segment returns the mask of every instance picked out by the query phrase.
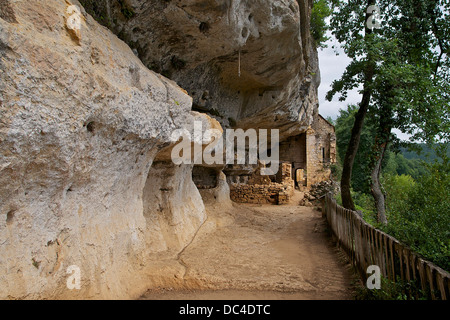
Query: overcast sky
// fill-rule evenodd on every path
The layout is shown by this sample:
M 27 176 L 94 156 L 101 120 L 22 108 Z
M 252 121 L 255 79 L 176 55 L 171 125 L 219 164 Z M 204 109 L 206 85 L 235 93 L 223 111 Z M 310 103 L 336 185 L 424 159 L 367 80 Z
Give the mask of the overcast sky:
M 361 96 L 358 92 L 358 90 L 354 90 L 348 93 L 347 100 L 343 102 L 339 102 L 339 93 L 334 97 L 333 101 L 329 102 L 325 99 L 326 94 L 331 88 L 332 81 L 339 79 L 342 75 L 347 65 L 349 64 L 350 60 L 343 52 L 336 40 L 331 39 L 327 43 L 329 48 L 318 49 L 321 78 L 321 84 L 319 88 L 319 112 L 325 118 L 330 117 L 335 120 L 339 114 L 339 109 L 346 109 L 347 105 L 352 104 L 357 104 L 361 101 Z M 409 136 L 404 134 L 397 130 L 393 130 L 401 140 L 408 140 Z M 337 56 L 335 52 L 337 50 L 332 48 L 333 44 L 337 48 L 339 55 Z
M 326 118 L 330 116 L 334 119 L 336 119 L 339 113 L 339 109 L 345 109 L 348 104 L 354 104 L 360 102 L 360 96 L 357 91 L 349 92 L 347 100 L 348 101 L 342 102 L 338 101 L 339 95 L 335 96 L 332 102 L 328 102 L 325 98 L 327 92 L 331 89 L 331 85 L 333 81 L 339 79 L 343 73 L 350 60 L 341 50 L 339 50 L 340 54 L 337 56 L 334 49 L 332 49 L 333 42 L 329 40 L 328 47 L 329 48 L 319 49 L 319 59 L 321 78 L 321 84 L 319 88 L 319 94 L 320 114 Z

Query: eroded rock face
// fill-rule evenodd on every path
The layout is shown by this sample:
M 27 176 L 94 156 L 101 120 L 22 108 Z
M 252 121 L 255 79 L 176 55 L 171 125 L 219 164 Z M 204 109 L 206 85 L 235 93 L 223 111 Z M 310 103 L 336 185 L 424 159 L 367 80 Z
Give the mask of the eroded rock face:
M 312 0 L 221 0 L 188 0 L 184 1 L 132 0 L 123 1 L 107 0 L 96 1 L 82 0 L 90 12 L 128 43 L 148 68 L 168 76 L 188 91 L 194 100 L 194 109 L 208 112 L 222 123 L 223 127 L 258 128 L 278 128 L 282 138 L 304 132 L 312 122 L 313 111 L 318 108 L 317 89 L 320 80 L 317 61 L 317 53 L 311 42 L 309 30 L 309 23 Z
M 86 8 L 128 44 L 123 42 L 107 29 L 101 26 L 80 6 L 80 21 L 74 18 L 72 4 L 81 5 L 78 1 L 39 0 L 23 1 L 0 0 L 0 298 L 135 298 L 152 284 L 158 284 L 155 269 L 165 269 L 164 277 L 181 279 L 179 265 L 172 268 L 165 259 L 175 256 L 189 243 L 206 218 L 202 197 L 193 182 L 191 165 L 175 165 L 170 161 L 171 135 L 176 128 L 193 132 L 194 121 L 202 121 L 203 129 L 228 127 L 281 129 L 281 138 L 305 131 L 312 121 L 312 115 L 317 106 L 317 90 L 318 80 L 317 55 L 309 40 L 309 18 L 311 1 L 223 0 L 160 1 L 114 0 L 82 1 Z M 213 166 L 218 173 L 217 186 L 203 194 L 205 199 L 228 201 L 230 192 L 221 166 Z M 81 270 L 81 290 L 69 290 L 66 285 L 68 267 L 75 265 Z M 206 112 L 217 119 L 221 124 L 205 115 L 191 110 Z
M 136 297 L 148 287 L 149 270 L 157 261 L 151 254 L 165 252 L 176 254 L 189 242 L 206 217 L 201 197 L 192 182 L 190 175 L 191 167 L 181 166 L 170 168 L 183 187 L 166 199 L 149 200 L 152 193 L 162 191 L 164 184 L 153 181 L 160 165 L 153 165 L 154 158 L 171 144 L 170 135 L 177 128 L 192 130 L 194 121 L 200 116 L 191 110 L 192 98 L 173 82 L 147 69 L 127 45 L 82 10 L 80 34 L 67 29 L 68 3 L 56 0 L 36 1 L 1 1 L 0 24 L 0 298 L 123 298 Z M 81 273 L 81 290 L 71 290 L 66 287 L 67 267 L 77 265 Z M 154 224 L 152 219 L 160 219 L 160 224 Z
M 154 162 L 150 170 L 144 192 L 144 216 L 147 220 L 151 240 L 148 247 L 155 250 L 155 244 L 161 244 L 165 246 L 162 250 L 172 250 L 177 253 L 188 243 L 192 240 L 192 236 L 197 231 L 199 226 L 205 221 L 205 208 L 199 192 L 192 180 L 192 169 L 193 165 L 176 165 L 169 161 L 167 162 Z

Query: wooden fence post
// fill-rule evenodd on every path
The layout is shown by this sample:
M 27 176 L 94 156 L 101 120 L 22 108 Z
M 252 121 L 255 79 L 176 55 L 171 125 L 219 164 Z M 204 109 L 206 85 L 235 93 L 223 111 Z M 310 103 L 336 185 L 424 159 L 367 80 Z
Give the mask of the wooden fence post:
M 424 260 L 394 238 L 376 229 L 365 222 L 356 212 L 348 210 L 336 204 L 336 200 L 331 197 L 331 194 L 327 194 L 322 202 L 323 212 L 326 216 L 327 222 L 338 245 L 343 248 L 354 266 L 360 274 L 361 278 L 365 281 L 367 277 L 366 270 L 369 265 L 374 264 L 379 266 L 383 275 L 392 281 L 396 282 L 396 274 L 399 274 L 402 280 L 407 281 L 415 280 L 417 283 L 420 278 L 420 286 L 423 292 L 429 291 L 433 300 L 439 298 L 445 300 L 449 298 L 450 292 L 450 273 L 447 272 L 429 262 Z M 435 295 L 439 292 L 440 296 Z

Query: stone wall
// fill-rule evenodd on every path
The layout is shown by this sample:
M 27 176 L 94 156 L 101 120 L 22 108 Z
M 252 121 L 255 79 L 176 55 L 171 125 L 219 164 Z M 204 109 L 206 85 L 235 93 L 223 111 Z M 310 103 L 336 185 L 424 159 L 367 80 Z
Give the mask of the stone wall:
M 317 146 L 319 149 L 324 148 L 326 152 L 322 156 L 322 162 L 327 163 L 336 163 L 336 139 L 335 130 L 334 126 L 325 119 L 319 114 L 314 117 L 314 121 L 311 127 L 312 127 L 315 132 Z
M 336 138 L 334 126 L 331 124 L 320 115 L 316 114 L 314 118 L 313 125 L 307 130 L 306 135 L 307 164 L 306 168 L 307 180 L 307 186 L 308 188 L 317 183 L 329 179 L 331 174 L 330 165 L 336 162 Z
M 294 182 L 291 177 L 292 166 L 288 163 L 281 163 L 280 168 L 276 176 L 271 178 L 276 181 L 272 181 L 268 176 L 262 176 L 259 174 L 259 170 L 248 179 L 242 179 L 236 178 L 233 180 L 229 178 L 230 190 L 230 196 L 231 200 L 240 203 L 269 204 L 277 204 L 279 205 L 289 203 L 294 191 Z
M 291 137 L 284 141 L 280 142 L 280 158 L 281 160 L 290 162 L 292 166 L 292 170 L 291 175 L 292 179 L 296 179 L 295 175 L 296 175 L 297 170 L 302 170 L 306 169 L 307 158 L 306 143 L 306 133 L 296 136 Z
M 290 198 L 289 186 L 282 184 L 276 183 L 272 183 L 268 185 L 248 185 L 244 184 L 240 185 L 230 185 L 230 197 L 232 201 L 240 203 L 268 204 L 285 204 L 289 202 Z
M 291 176 L 300 188 L 303 186 L 310 187 L 314 184 L 326 180 L 330 179 L 330 165 L 336 162 L 336 139 L 334 126 L 317 113 L 315 113 L 312 125 L 302 134 L 288 138 L 280 143 L 280 160 L 288 162 L 292 164 Z

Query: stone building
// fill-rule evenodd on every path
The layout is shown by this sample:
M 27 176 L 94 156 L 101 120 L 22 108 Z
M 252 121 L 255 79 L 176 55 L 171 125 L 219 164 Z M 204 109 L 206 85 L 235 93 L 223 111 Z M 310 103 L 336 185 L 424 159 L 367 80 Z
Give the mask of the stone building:
M 273 176 L 264 176 L 260 174 L 260 167 L 250 176 L 229 176 L 227 180 L 230 187 L 230 200 L 241 203 L 272 204 L 279 204 L 277 205 L 288 203 L 293 194 L 295 186 L 292 177 L 292 168 L 290 163 L 280 163 L 280 167 L 278 173 Z
M 321 181 L 329 179 L 331 172 L 330 165 L 336 162 L 336 138 L 334 126 L 319 114 L 315 114 L 313 124 L 303 133 L 299 135 L 291 137 L 280 143 L 280 160 L 290 162 L 292 166 L 292 178 L 295 182 L 295 185 L 300 188 L 304 187 L 308 188 L 312 185 Z
M 317 113 L 311 126 L 302 134 L 290 137 L 281 142 L 279 150 L 280 167 L 277 174 L 273 176 L 260 176 L 261 163 L 256 169 L 252 166 L 232 165 L 224 169 L 229 187 L 231 200 L 241 203 L 256 203 L 261 204 L 265 203 L 280 204 L 288 203 L 293 194 L 295 188 L 307 190 L 316 183 L 329 179 L 331 174 L 331 164 L 336 163 L 336 138 L 334 126 Z M 200 168 L 194 168 L 193 175 L 194 181 L 200 189 L 215 187 L 218 173 L 211 169 Z

